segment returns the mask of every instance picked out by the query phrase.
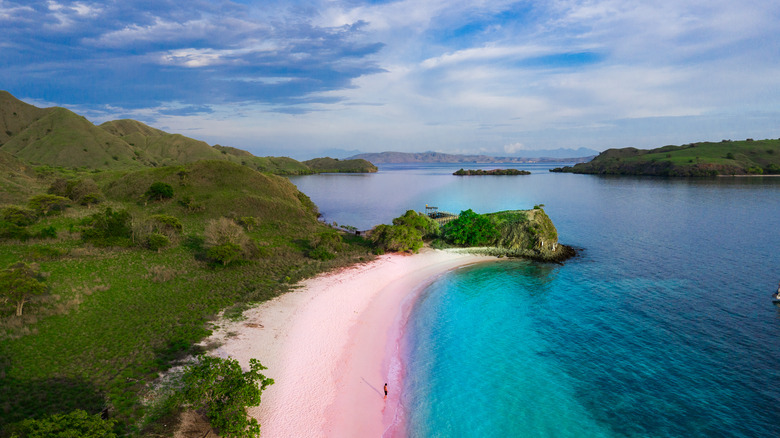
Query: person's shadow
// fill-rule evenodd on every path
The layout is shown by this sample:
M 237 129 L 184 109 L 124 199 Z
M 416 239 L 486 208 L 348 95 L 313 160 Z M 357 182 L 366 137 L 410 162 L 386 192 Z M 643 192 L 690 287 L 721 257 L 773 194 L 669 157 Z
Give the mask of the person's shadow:
M 383 394 L 383 392 L 378 389 L 371 384 L 364 378 L 361 377 L 361 378 L 365 384 L 375 391 L 378 395 L 382 396 Z

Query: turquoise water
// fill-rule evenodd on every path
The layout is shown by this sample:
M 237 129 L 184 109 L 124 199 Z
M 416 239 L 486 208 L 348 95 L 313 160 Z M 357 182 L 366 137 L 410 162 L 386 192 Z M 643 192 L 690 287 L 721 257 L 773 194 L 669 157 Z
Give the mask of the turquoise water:
M 461 269 L 443 276 L 422 293 L 411 314 L 404 341 L 406 374 L 402 396 L 406 435 L 413 437 L 568 437 L 780 437 L 780 310 L 768 299 L 780 279 L 780 178 L 685 180 L 549 174 L 543 167 L 532 167 L 528 177 L 453 177 L 448 174 L 461 166 L 396 166 L 368 176 L 314 176 L 292 180 L 321 207 L 326 220 L 367 228 L 396 216 L 408 208 L 421 210 L 427 202 L 453 212 L 470 207 L 479 212 L 529 207 L 542 202 L 559 230 L 562 242 L 581 248 L 580 256 L 561 265 L 504 260 Z

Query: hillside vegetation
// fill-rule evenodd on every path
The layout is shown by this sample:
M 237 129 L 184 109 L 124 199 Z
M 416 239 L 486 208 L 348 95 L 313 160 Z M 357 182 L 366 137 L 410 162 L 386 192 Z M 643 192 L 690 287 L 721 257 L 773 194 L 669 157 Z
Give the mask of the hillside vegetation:
M 424 214 L 410 210 L 394 220 L 392 225 L 378 225 L 371 233 L 371 238 L 381 249 L 391 251 L 417 251 L 428 241 L 434 248 L 462 248 L 469 252 L 490 255 L 516 257 L 549 262 L 557 262 L 565 260 L 575 255 L 574 249 L 565 245 L 559 244 L 557 229 L 539 204 L 530 210 L 515 210 L 484 214 L 478 214 L 470 210 L 463 211 L 454 219 L 442 225 Z
M 222 160 L 242 165 L 258 171 L 286 175 L 296 175 L 326 172 L 376 172 L 377 168 L 365 160 L 353 160 L 339 161 L 328 158 L 311 160 L 311 166 L 287 157 L 258 157 L 246 151 L 226 146 L 211 146 L 204 142 L 181 135 L 168 133 L 134 120 L 126 119 L 111 121 L 95 126 L 85 118 L 64 108 L 38 108 L 20 101 L 5 91 L 0 91 L 0 149 L 29 164 L 63 168 L 80 168 L 92 170 L 125 170 L 186 164 L 201 160 Z
M 205 160 L 181 165 L 108 172 L 32 173 L 14 158 L 0 152 L 0 164 L 17 171 L 17 177 L 34 181 L 24 199 L 0 206 L 0 282 L 12 280 L 20 272 L 31 272 L 30 286 L 27 297 L 3 289 L 0 306 L 0 432 L 18 421 L 83 410 L 92 415 L 105 410 L 122 436 L 172 436 L 179 408 L 156 395 L 154 380 L 183 356 L 203 351 L 196 344 L 210 334 L 211 323 L 221 311 L 237 317 L 248 304 L 267 300 L 289 289 L 297 281 L 323 271 L 372 259 L 371 245 L 359 237 L 334 230 L 318 221 L 317 207 L 287 179 L 224 160 Z
M 556 172 L 595 174 L 673 176 L 691 177 L 727 175 L 771 175 L 780 174 L 780 139 L 756 140 L 749 139 L 742 141 L 734 141 L 726 140 L 716 143 L 709 142 L 695 143 L 679 146 L 667 146 L 650 150 L 642 150 L 634 148 L 610 149 L 603 152 L 589 162 L 550 170 Z
M 377 172 L 378 168 L 368 161 L 363 159 L 356 159 L 342 160 L 325 157 L 304 161 L 303 163 L 311 169 L 319 173 L 366 173 Z

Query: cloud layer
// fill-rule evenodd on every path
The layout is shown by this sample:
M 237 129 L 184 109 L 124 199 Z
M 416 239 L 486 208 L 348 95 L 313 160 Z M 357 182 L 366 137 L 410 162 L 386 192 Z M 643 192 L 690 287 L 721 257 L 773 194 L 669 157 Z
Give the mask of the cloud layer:
M 499 153 L 529 148 L 648 146 L 721 138 L 778 137 L 780 89 L 780 4 L 765 1 L 577 0 L 530 1 L 416 0 L 385 1 L 323 0 L 318 2 L 197 0 L 181 2 L 171 0 L 79 1 L 0 0 L 0 87 L 28 100 L 71 107 L 98 121 L 121 117 L 134 117 L 168 129 L 205 139 L 261 152 L 307 157 L 319 148 L 375 150 L 429 150 Z

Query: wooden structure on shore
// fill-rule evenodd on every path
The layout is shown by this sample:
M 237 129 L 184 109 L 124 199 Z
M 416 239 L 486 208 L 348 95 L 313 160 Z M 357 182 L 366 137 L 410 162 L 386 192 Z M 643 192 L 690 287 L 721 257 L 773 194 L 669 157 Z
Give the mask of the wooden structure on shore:
M 458 218 L 458 215 L 449 212 L 443 211 L 439 211 L 438 207 L 426 205 L 426 209 L 425 214 L 439 224 L 443 225 L 449 222 Z

